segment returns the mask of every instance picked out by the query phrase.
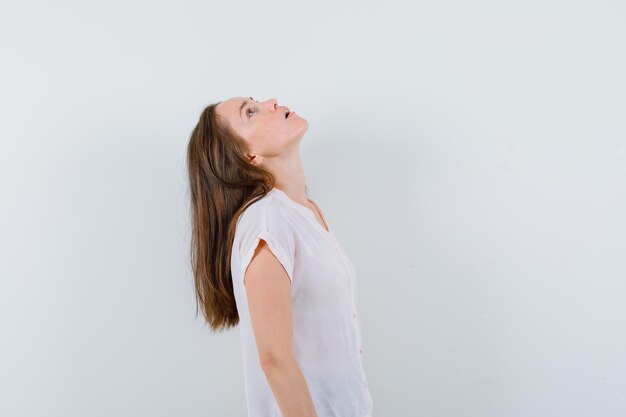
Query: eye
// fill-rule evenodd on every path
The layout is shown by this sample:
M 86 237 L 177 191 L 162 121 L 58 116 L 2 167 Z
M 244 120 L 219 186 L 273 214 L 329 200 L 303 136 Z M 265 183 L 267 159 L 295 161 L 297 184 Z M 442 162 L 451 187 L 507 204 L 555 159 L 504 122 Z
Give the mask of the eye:
M 249 107 L 246 111 L 246 113 L 250 119 L 251 115 L 250 117 L 249 113 L 251 110 L 254 114 L 254 110 L 250 108 Z

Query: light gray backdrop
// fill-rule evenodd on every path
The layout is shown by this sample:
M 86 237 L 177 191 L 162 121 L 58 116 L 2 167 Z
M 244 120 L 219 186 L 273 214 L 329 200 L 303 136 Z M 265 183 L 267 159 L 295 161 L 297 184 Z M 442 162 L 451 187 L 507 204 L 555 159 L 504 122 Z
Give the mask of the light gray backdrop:
M 626 414 L 626 57 L 626 8 L 621 1 L 539 1 L 350 2 L 30 1 L 3 3 L 0 15 L 0 199 L 0 416 L 164 416 L 245 416 L 245 401 L 238 329 L 212 335 L 195 312 L 188 253 L 189 229 L 185 152 L 189 134 L 205 104 L 234 96 L 276 99 L 310 121 L 301 147 L 310 194 L 320 205 L 357 268 L 366 370 L 374 402 L 374 417 L 437 416 L 454 417 L 622 416 Z

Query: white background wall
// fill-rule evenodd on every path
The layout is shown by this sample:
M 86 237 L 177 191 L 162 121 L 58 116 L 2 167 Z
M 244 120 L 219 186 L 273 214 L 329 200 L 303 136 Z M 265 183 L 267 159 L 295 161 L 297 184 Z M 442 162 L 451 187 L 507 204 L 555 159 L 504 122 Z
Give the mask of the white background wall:
M 546 1 L 502 2 L 486 1 L 286 2 L 26 1 L 3 3 L 0 14 L 0 335 L 0 416 L 245 416 L 245 401 L 238 329 L 212 335 L 196 313 L 188 253 L 189 228 L 185 154 L 189 134 L 204 105 L 234 96 L 276 98 L 310 122 L 301 147 L 310 195 L 318 202 L 357 269 L 366 371 L 377 417 L 432 416 L 623 416 L 626 412 L 626 282 L 626 7 L 622 1 Z

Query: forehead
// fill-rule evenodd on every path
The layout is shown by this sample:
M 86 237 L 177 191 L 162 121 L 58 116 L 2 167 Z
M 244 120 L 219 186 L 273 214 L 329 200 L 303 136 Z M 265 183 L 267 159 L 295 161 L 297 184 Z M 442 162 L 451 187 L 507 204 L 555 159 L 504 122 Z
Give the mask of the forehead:
M 219 113 L 223 114 L 227 119 L 234 121 L 240 119 L 240 109 L 241 105 L 247 101 L 251 101 L 250 97 L 233 97 L 226 100 L 223 100 L 218 106 Z

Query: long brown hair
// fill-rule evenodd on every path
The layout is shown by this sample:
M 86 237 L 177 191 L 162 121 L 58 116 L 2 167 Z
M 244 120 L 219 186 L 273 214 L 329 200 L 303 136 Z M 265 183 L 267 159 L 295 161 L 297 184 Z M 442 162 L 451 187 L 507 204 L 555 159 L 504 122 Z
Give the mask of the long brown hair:
M 245 156 L 246 146 L 243 140 L 220 118 L 215 109 L 220 102 L 207 105 L 201 113 L 198 121 L 191 134 L 187 150 L 187 163 L 191 203 L 190 207 L 191 229 L 190 256 L 195 285 L 196 303 L 196 317 L 200 306 L 206 321 L 212 330 L 223 330 L 235 326 L 240 322 L 234 295 L 230 264 L 231 252 L 237 219 L 250 204 L 266 195 L 274 187 L 275 178 L 268 170 L 251 164 Z

